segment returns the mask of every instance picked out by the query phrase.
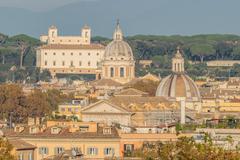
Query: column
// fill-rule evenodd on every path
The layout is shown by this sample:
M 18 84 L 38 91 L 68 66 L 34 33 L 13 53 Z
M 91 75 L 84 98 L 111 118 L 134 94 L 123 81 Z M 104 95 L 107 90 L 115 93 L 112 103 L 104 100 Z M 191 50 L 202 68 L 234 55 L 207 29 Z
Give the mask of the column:
M 185 100 L 181 100 L 180 102 L 181 110 L 181 119 L 180 123 L 183 124 L 185 124 L 185 115 L 186 117 L 185 112 L 185 107 L 186 105 Z

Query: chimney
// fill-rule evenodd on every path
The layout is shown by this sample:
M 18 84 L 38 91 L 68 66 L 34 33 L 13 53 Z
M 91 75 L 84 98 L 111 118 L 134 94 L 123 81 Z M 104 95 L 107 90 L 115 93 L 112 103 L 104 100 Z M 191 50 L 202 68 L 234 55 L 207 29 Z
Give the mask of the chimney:
M 35 124 L 35 122 L 34 118 L 30 117 L 28 117 L 28 126 L 31 126 Z
M 40 117 L 35 117 L 35 123 L 36 125 L 40 125 Z

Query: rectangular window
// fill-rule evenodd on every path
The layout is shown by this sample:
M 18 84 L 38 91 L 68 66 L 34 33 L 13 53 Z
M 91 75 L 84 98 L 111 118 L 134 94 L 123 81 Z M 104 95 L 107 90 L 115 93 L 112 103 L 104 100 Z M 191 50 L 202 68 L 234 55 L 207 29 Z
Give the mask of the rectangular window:
M 53 61 L 53 66 L 56 66 L 56 61 Z
M 65 54 L 63 51 L 62 55 L 64 56 Z
M 81 150 L 81 148 L 77 147 L 72 147 L 71 150 L 73 151 L 80 152 Z
M 82 64 L 81 60 L 80 62 L 79 60 L 79 66 L 83 65 Z
M 109 156 L 115 155 L 114 154 L 114 148 L 104 148 L 104 155 Z
M 47 52 L 45 52 L 45 55 L 47 55 Z
M 110 76 L 113 77 L 114 77 L 114 68 L 112 66 L 110 69 Z
M 124 144 L 124 151 L 132 152 L 134 149 L 134 145 L 132 144 Z
M 97 155 L 98 153 L 98 149 L 94 147 L 91 147 L 87 149 L 87 154 L 90 155 Z
M 91 64 L 89 60 L 88 65 L 89 67 Z
M 31 151 L 28 155 L 28 160 L 33 160 L 33 155 Z
M 124 77 L 124 68 L 122 66 L 120 69 L 120 77 Z
M 62 61 L 62 66 L 65 66 L 65 61 Z
M 71 61 L 70 65 L 73 66 L 73 61 Z
M 46 147 L 40 147 L 39 150 L 39 154 L 42 155 L 48 155 L 48 148 Z
M 64 152 L 64 148 L 62 147 L 56 147 L 55 149 L 55 153 L 56 155 Z
M 70 108 L 68 108 L 68 112 L 72 112 L 72 109 Z
M 45 61 L 45 66 L 47 66 L 47 61 Z
M 61 108 L 61 111 L 64 112 L 65 112 L 65 108 Z
M 54 51 L 53 55 L 55 56 L 56 54 Z
M 23 159 L 24 157 L 23 152 L 22 154 L 21 152 L 18 156 L 18 160 L 25 160 Z

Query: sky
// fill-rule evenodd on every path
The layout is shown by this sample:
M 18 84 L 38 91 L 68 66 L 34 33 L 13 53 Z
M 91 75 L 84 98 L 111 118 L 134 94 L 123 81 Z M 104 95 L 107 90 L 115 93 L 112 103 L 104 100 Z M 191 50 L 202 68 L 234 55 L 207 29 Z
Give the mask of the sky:
M 67 34 L 74 34 L 79 33 L 80 28 L 87 23 L 93 30 L 93 35 L 97 35 L 110 37 L 115 23 L 116 19 L 119 18 L 124 31 L 125 35 L 148 34 L 157 35 L 174 35 L 217 34 L 235 34 L 240 35 L 240 0 L 0 0 L 0 16 L 1 22 L 0 29 L 0 33 L 4 33 L 9 35 L 13 35 L 22 33 L 37 37 L 41 34 L 46 33 L 49 26 L 53 24 L 58 26 L 62 33 Z
M 56 8 L 72 3 L 80 1 L 85 1 L 83 0 L 0 0 L 0 6 L 5 7 L 11 7 L 22 8 L 34 11 L 43 11 L 50 10 Z M 84 0 L 87 1 L 92 1 L 90 0 Z

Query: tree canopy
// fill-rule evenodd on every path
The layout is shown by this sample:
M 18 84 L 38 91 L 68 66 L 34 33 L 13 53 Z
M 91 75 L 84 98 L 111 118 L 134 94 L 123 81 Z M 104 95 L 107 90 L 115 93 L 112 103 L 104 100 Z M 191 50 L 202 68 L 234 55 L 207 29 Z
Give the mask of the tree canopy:
M 15 156 L 13 155 L 12 154 L 13 147 L 9 142 L 7 139 L 0 138 L 0 160 L 16 160 Z
M 54 90 L 48 90 L 47 92 L 43 92 L 39 90 L 34 90 L 31 94 L 27 95 L 25 94 L 20 86 L 13 84 L 6 84 L 4 85 L 0 85 L 0 118 L 2 119 L 7 118 L 5 119 L 9 119 L 10 116 L 12 116 L 14 122 L 24 122 L 28 116 L 37 116 L 41 117 L 42 116 L 49 115 L 53 112 L 52 111 L 56 110 L 59 103 L 63 103 L 64 102 L 69 101 L 73 98 L 72 95 L 65 95 L 61 92 L 57 90 L 53 89 Z
M 183 137 L 179 138 L 176 142 L 168 142 L 164 143 L 160 142 L 156 142 L 155 144 L 149 143 L 145 143 L 141 149 L 137 149 L 134 153 L 133 155 L 137 157 L 140 157 L 146 160 L 152 160 L 156 159 L 161 160 L 227 160 L 236 160 L 240 158 L 240 153 L 237 151 L 225 150 L 222 148 L 216 147 L 213 143 L 211 137 L 207 136 L 206 134 L 202 143 L 198 143 L 192 138 Z M 231 138 L 229 138 L 225 140 L 230 140 L 225 143 L 231 143 Z

